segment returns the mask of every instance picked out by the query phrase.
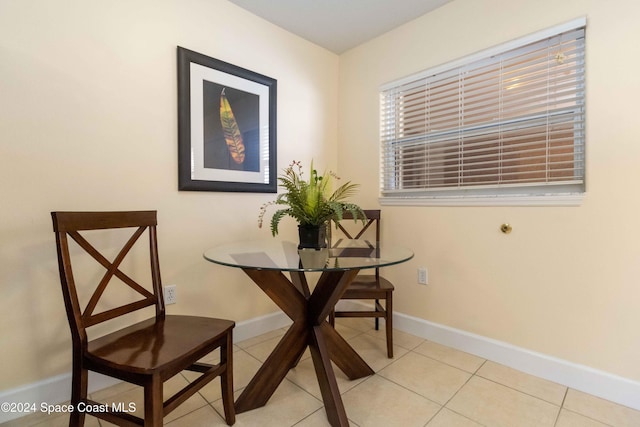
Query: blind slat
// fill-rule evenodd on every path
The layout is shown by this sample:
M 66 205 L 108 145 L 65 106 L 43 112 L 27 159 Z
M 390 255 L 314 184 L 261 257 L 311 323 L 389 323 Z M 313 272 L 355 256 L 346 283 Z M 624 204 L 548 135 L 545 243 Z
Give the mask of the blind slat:
M 584 26 L 432 74 L 426 71 L 420 78 L 385 88 L 380 97 L 381 192 L 384 196 L 419 190 L 425 192 L 452 189 L 482 188 L 495 189 L 505 184 L 542 187 L 574 185 L 581 188 L 584 182 L 584 108 Z

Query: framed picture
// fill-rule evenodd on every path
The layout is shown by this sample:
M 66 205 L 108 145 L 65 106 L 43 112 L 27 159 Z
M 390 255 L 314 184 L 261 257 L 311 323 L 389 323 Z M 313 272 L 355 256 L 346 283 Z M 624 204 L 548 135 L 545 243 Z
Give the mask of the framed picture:
M 179 190 L 241 192 L 276 192 L 276 102 L 277 80 L 183 48 L 178 46 L 178 160 Z

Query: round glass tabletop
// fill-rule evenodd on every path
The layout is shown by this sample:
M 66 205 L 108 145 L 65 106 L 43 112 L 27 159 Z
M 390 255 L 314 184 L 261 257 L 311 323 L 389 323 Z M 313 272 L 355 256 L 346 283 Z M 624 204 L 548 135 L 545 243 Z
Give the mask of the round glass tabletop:
M 414 254 L 411 250 L 403 247 L 381 245 L 365 240 L 340 240 L 332 248 L 316 249 L 298 249 L 297 243 L 272 239 L 267 239 L 225 244 L 206 250 L 203 255 L 208 261 L 227 266 L 239 268 L 260 269 L 287 271 L 324 271 L 377 268 L 402 263 L 412 258 Z

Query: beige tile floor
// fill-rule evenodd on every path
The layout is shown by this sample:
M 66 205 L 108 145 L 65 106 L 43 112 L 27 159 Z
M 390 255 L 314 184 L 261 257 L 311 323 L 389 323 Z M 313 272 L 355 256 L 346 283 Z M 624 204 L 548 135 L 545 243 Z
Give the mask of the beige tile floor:
M 462 427 L 495 426 L 569 427 L 640 426 L 640 412 L 509 368 L 399 331 L 395 331 L 395 357 L 387 360 L 383 332 L 374 330 L 369 319 L 338 319 L 338 330 L 377 373 L 373 376 L 351 382 L 335 367 L 339 387 L 351 425 L 360 427 L 391 426 Z M 319 427 L 328 425 L 308 350 L 298 366 L 290 372 L 266 406 L 237 416 L 236 427 Z M 165 425 L 175 427 L 224 426 L 218 379 L 165 418 Z M 236 344 L 234 355 L 234 375 L 236 394 L 243 389 L 279 340 L 285 330 L 278 330 Z M 119 403 L 133 402 L 141 409 L 142 392 L 134 386 L 120 384 L 96 393 L 92 396 L 95 400 Z M 2 426 L 67 426 L 68 416 L 46 417 L 42 415 L 34 415 L 6 423 Z M 194 378 L 187 374 L 174 377 L 168 384 L 168 393 Z M 111 424 L 87 416 L 86 426 L 106 426 Z

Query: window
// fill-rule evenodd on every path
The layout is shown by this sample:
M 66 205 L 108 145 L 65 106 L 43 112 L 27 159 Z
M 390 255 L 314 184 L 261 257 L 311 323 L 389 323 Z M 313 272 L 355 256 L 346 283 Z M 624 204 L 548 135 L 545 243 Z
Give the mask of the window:
M 585 114 L 584 77 L 585 23 L 583 19 L 505 45 L 389 84 L 382 87 L 380 100 L 381 170 L 381 204 L 421 203 L 462 201 L 514 204 L 535 204 L 537 200 L 544 204 L 574 204 L 584 191 L 585 159 Z

